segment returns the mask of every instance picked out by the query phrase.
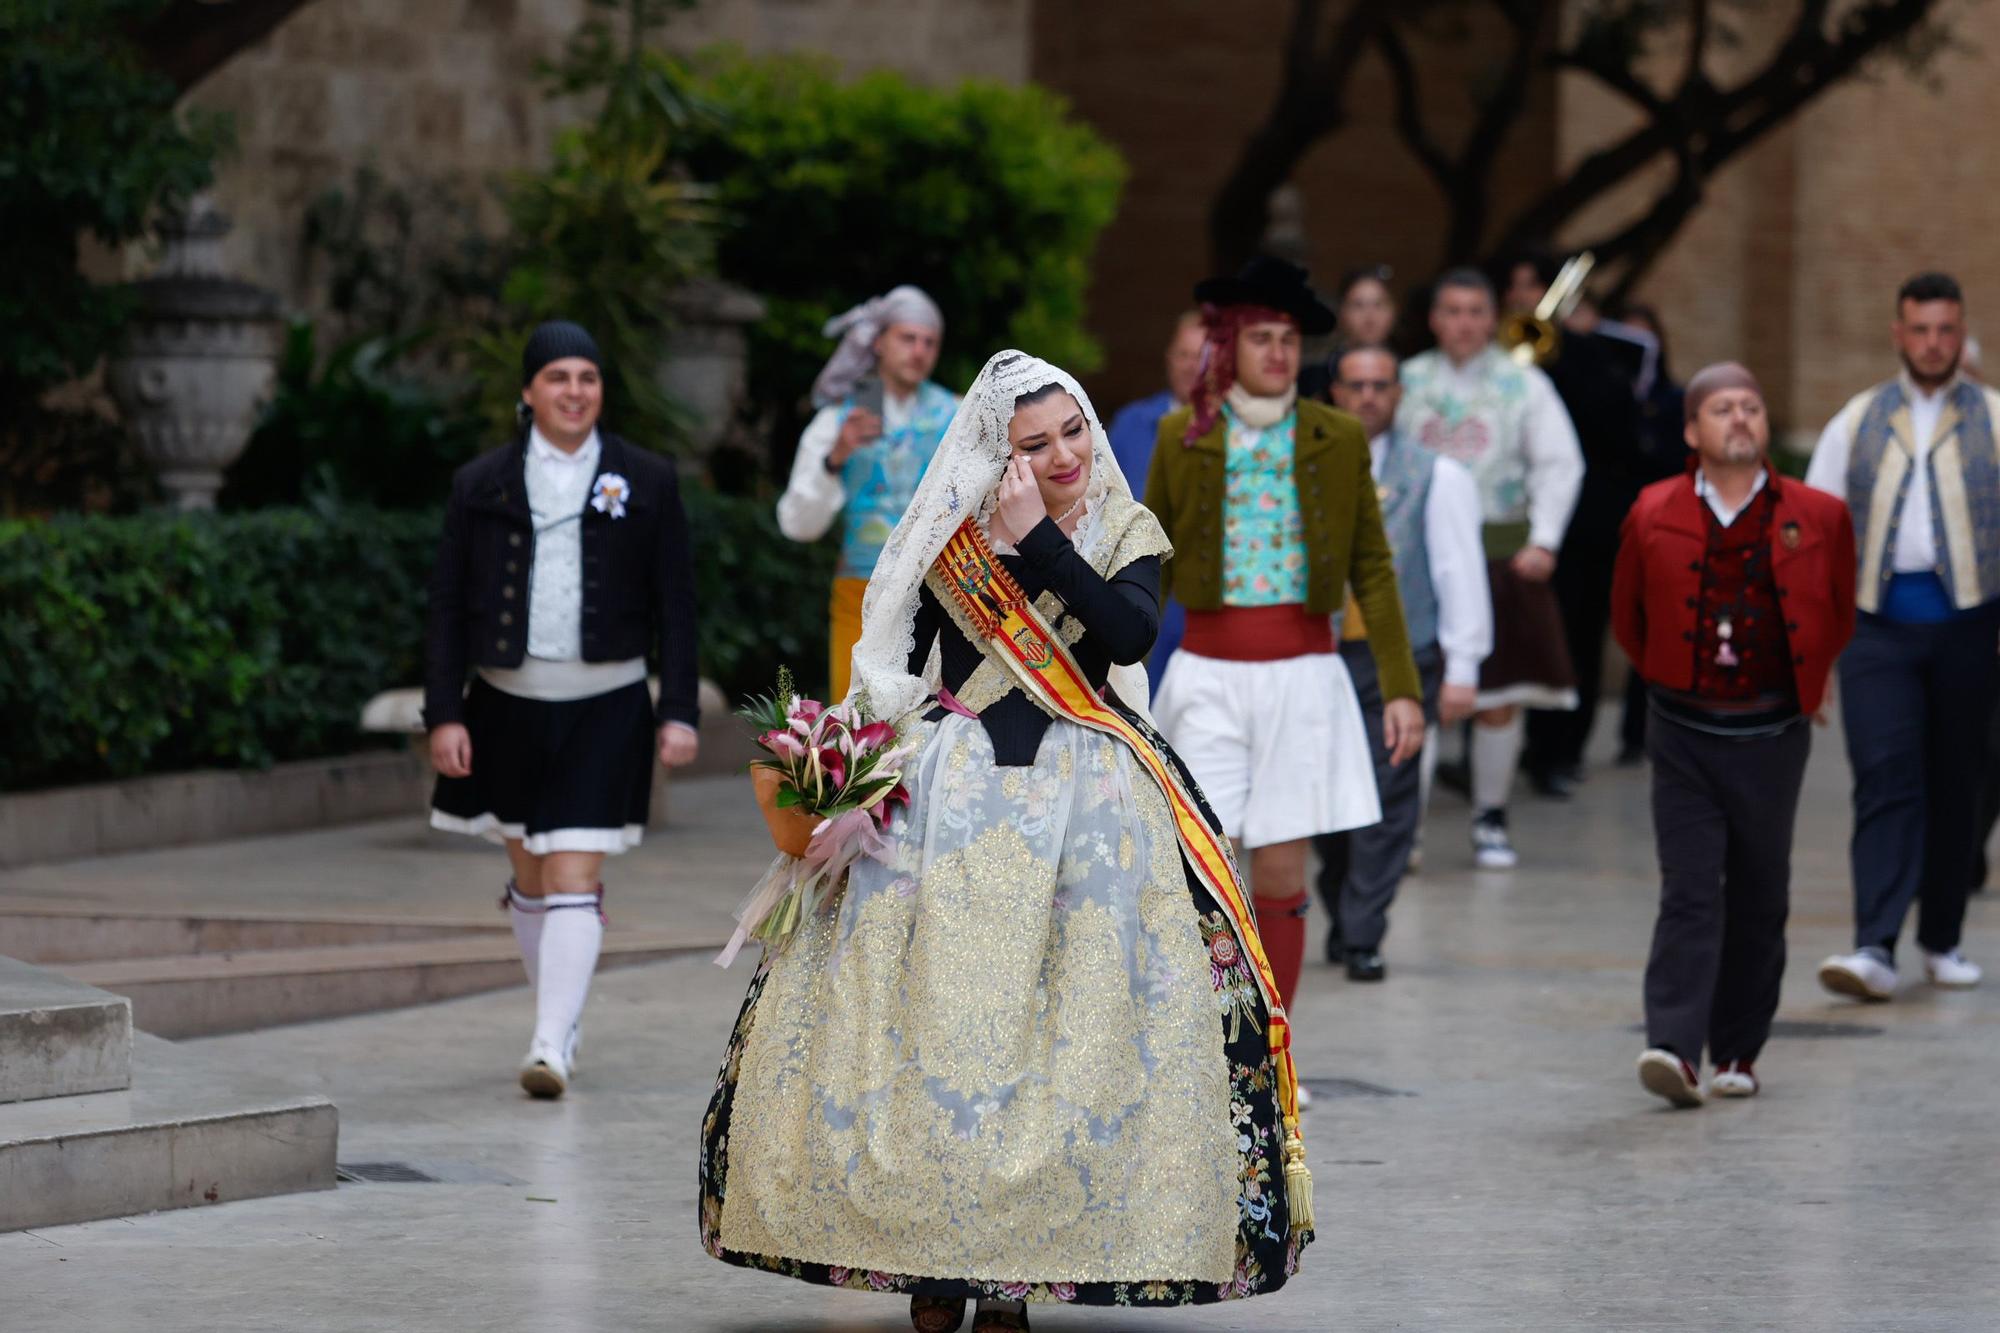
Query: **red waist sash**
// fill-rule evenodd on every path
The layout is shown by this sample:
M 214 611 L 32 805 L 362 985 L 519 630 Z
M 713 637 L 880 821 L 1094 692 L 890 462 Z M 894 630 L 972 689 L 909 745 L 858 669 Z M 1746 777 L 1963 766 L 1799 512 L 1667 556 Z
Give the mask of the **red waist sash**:
M 1302 603 L 1259 607 L 1228 607 L 1217 610 L 1187 612 L 1182 648 L 1194 655 L 1232 661 L 1270 661 L 1337 651 L 1337 643 L 1329 616 L 1310 614 Z

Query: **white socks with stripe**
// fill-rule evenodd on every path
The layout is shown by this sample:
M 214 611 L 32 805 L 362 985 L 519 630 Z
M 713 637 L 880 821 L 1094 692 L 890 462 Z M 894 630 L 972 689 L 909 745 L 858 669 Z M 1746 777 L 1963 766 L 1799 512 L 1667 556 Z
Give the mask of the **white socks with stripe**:
M 1490 810 L 1505 810 L 1518 766 L 1524 735 L 1524 718 L 1517 710 L 1512 721 L 1494 728 L 1476 720 L 1473 724 L 1469 766 L 1472 801 L 1475 814 L 1482 814 Z
M 510 880 L 504 900 L 508 908 L 512 928 L 531 987 L 537 984 L 539 965 L 539 954 L 545 910 L 540 900 L 522 895 L 514 882 Z
M 537 1016 L 533 1044 L 560 1052 L 568 1060 L 570 1037 L 580 1018 L 599 956 L 604 929 L 601 913 L 602 887 L 586 893 L 549 893 L 540 901 L 544 907 L 535 975 Z

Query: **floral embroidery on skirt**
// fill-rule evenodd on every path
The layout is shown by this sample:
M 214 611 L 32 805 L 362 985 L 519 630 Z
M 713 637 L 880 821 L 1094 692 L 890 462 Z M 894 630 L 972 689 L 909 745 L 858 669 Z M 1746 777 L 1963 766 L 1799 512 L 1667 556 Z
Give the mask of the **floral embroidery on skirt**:
M 703 1129 L 699 1175 L 703 1245 L 719 1259 L 828 1285 L 911 1294 L 1130 1305 L 1204 1304 L 1278 1289 L 1312 1235 L 1289 1228 L 1266 1013 L 1239 942 L 1181 862 L 1164 801 L 1119 742 L 1065 722 L 1052 724 L 1033 768 L 998 768 L 979 724 L 956 716 L 932 725 L 888 863 L 860 867 L 840 904 L 757 970 L 732 1034 Z

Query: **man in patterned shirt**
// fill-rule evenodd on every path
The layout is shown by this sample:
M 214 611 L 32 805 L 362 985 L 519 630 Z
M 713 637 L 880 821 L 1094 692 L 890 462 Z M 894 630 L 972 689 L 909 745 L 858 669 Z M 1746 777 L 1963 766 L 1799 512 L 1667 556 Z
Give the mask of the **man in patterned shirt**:
M 822 332 L 841 341 L 812 387 L 816 413 L 800 439 L 788 486 L 776 509 L 782 534 L 797 542 L 819 541 L 844 513 L 840 557 L 830 599 L 830 698 L 841 699 L 847 694 L 852 649 L 860 632 L 862 595 L 883 543 L 902 517 L 955 412 L 957 395 L 928 379 L 939 357 L 943 320 L 938 306 L 921 290 L 907 284 L 853 308 L 827 323 Z
M 1247 849 L 1258 925 L 1287 1007 L 1294 997 L 1305 948 L 1306 866 L 1312 836 L 1373 824 L 1381 818 L 1369 741 L 1353 684 L 1339 654 L 1331 620 L 1351 585 L 1364 614 L 1384 699 L 1383 742 L 1395 763 L 1410 762 L 1423 740 L 1422 688 L 1409 644 L 1364 433 L 1353 416 L 1296 395 L 1301 336 L 1331 332 L 1335 318 L 1295 265 L 1260 256 L 1236 275 L 1198 284 L 1208 342 L 1190 406 L 1164 417 L 1151 460 L 1145 497 L 1175 545 L 1162 588 L 1188 608 L 1185 637 L 1167 665 L 1154 705 L 1164 733 L 1186 763 L 1228 836 Z

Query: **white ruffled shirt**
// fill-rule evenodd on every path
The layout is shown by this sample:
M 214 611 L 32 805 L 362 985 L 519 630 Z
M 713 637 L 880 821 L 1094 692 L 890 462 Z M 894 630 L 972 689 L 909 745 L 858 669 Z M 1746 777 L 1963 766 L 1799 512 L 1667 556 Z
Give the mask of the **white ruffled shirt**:
M 528 654 L 545 660 L 566 661 L 580 659 L 582 513 L 597 473 L 603 447 L 595 430 L 574 453 L 557 448 L 536 428 L 531 433 L 526 462 L 526 490 L 535 532 L 528 604 Z

